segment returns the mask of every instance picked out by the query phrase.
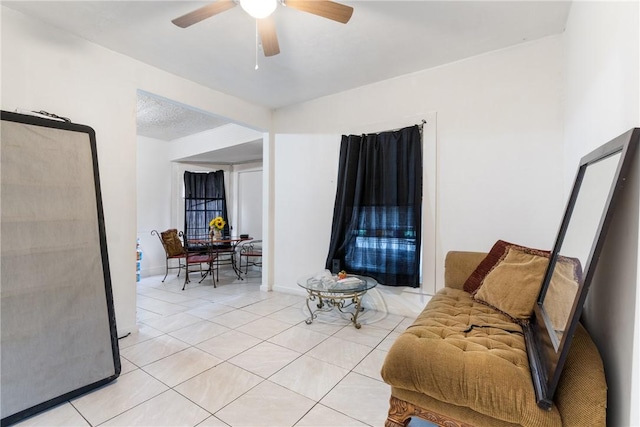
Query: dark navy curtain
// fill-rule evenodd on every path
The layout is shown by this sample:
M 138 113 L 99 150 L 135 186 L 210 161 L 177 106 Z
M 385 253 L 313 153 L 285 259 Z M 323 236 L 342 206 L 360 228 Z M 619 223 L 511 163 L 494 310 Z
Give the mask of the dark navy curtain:
M 422 202 L 422 140 L 420 126 L 416 125 L 404 129 L 376 134 L 342 136 L 337 189 L 329 250 L 325 267 L 331 270 L 336 259 L 347 273 L 366 275 L 374 278 L 384 285 L 420 287 L 420 262 Z
M 221 216 L 226 222 L 223 234 L 226 236 L 230 235 L 230 227 L 227 212 L 224 179 L 224 172 L 221 170 L 213 172 L 192 172 L 186 171 L 184 174 L 185 196 L 185 221 L 184 234 L 187 239 L 208 239 L 209 227 L 209 223 L 214 217 Z

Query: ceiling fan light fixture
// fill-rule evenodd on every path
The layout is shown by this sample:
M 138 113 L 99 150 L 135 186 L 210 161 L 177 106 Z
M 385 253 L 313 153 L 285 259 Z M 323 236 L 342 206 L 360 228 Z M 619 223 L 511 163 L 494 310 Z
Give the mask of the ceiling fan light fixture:
M 268 17 L 276 9 L 277 5 L 277 0 L 240 0 L 240 5 L 248 14 L 257 19 L 262 19 Z

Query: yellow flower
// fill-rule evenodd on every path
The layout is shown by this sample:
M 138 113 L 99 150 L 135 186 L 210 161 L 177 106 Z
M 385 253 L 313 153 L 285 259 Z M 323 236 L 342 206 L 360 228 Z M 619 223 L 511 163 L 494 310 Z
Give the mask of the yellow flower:
M 224 228 L 226 224 L 225 220 L 220 216 L 218 216 L 210 221 L 209 225 L 213 228 L 220 230 L 224 229 Z

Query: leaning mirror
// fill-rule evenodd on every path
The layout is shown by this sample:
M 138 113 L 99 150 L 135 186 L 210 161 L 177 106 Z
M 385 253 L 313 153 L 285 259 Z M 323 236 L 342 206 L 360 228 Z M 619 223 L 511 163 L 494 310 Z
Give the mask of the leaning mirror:
M 539 407 L 551 409 L 553 396 L 575 331 L 602 246 L 607 227 L 610 222 L 615 201 L 626 178 L 640 133 L 640 129 L 633 129 L 605 144 L 582 158 L 562 222 L 559 230 L 532 319 L 525 329 L 525 336 L 533 381 Z

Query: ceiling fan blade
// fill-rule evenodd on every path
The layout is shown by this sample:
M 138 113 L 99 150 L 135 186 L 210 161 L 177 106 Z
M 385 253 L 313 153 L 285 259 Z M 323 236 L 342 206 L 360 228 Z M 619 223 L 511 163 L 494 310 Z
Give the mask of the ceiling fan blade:
M 353 12 L 353 8 L 342 4 L 327 0 L 285 0 L 284 5 L 291 8 L 306 12 L 346 24 L 350 19 Z
M 182 28 L 188 27 L 210 17 L 225 11 L 236 6 L 236 3 L 232 0 L 219 0 L 213 3 L 195 10 L 173 20 L 171 22 Z
M 275 24 L 271 16 L 266 18 L 257 20 L 258 30 L 262 44 L 263 50 L 266 57 L 274 56 L 280 53 Z

